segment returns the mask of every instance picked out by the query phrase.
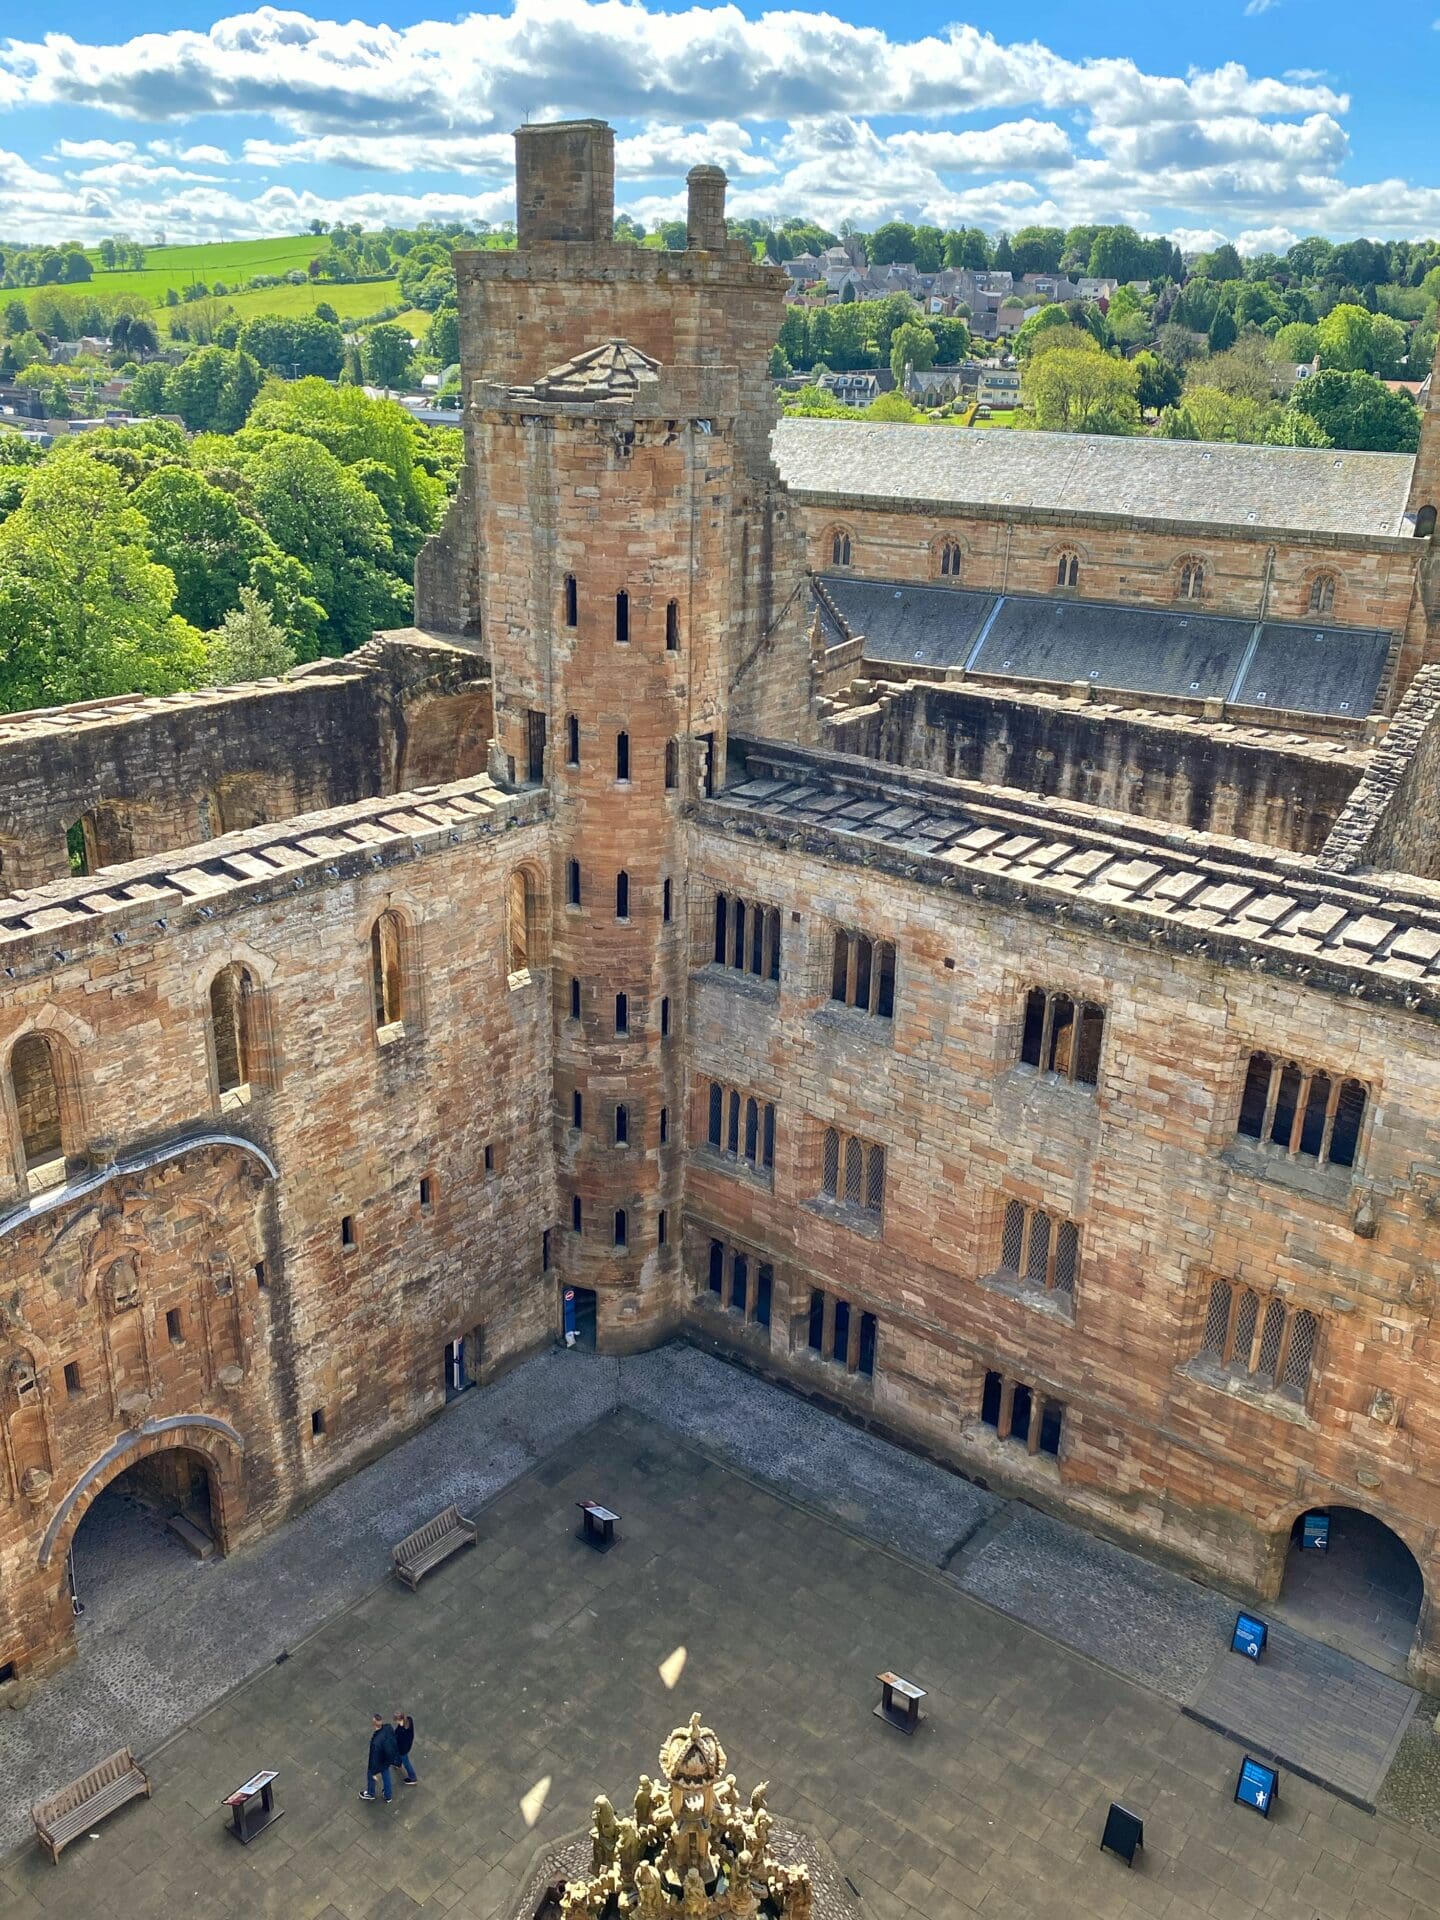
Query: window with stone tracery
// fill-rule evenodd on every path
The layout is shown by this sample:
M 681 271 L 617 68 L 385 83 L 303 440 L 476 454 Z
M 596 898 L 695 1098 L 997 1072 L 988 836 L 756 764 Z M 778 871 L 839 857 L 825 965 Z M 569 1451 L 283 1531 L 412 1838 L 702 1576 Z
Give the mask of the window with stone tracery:
M 1200 1357 L 1264 1390 L 1273 1391 L 1304 1404 L 1315 1362 L 1320 1323 L 1315 1313 L 1252 1288 L 1217 1278 L 1212 1281 L 1201 1340 Z
M 1269 1149 L 1279 1149 L 1288 1159 L 1348 1167 L 1356 1163 L 1368 1092 L 1361 1082 L 1258 1051 L 1250 1055 L 1237 1123 L 1237 1133 Z
M 844 1208 L 879 1219 L 883 1210 L 885 1171 L 885 1151 L 883 1146 L 862 1140 L 831 1126 L 825 1130 L 822 1145 L 821 1185 L 824 1196 Z

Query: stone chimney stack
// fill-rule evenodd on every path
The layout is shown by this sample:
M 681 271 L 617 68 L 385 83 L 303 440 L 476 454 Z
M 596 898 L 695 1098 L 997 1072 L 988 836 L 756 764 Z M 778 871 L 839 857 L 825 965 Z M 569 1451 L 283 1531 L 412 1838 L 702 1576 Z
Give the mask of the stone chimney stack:
M 723 253 L 727 244 L 725 209 L 727 177 L 722 168 L 712 164 L 699 164 L 688 173 L 687 248 Z
M 614 233 L 614 135 L 612 127 L 599 120 L 529 124 L 517 130 L 517 241 L 520 248 L 557 243 L 610 244 Z

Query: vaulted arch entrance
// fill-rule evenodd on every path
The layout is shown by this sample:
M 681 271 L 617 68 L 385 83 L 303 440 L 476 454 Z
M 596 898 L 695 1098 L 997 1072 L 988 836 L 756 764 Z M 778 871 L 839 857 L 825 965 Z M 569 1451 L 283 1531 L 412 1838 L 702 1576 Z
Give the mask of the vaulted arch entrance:
M 93 1501 L 75 1531 L 70 1547 L 70 1576 L 78 1606 L 79 1631 L 115 1624 L 150 1606 L 220 1552 L 221 1504 L 215 1496 L 210 1462 L 205 1455 L 189 1447 L 175 1447 L 147 1456 L 116 1475 Z
M 1356 1508 L 1334 1506 L 1320 1510 L 1329 1516 L 1328 1544 L 1322 1549 L 1303 1545 L 1305 1514 L 1296 1517 L 1291 1530 L 1278 1611 L 1304 1631 L 1374 1666 L 1404 1677 L 1424 1601 L 1424 1580 L 1416 1559 L 1399 1535 L 1371 1514 Z

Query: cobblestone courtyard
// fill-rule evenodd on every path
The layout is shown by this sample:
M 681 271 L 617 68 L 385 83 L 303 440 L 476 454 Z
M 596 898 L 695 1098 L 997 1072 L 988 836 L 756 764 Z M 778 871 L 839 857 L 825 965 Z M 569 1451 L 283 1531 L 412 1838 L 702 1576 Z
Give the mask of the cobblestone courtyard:
M 3 1920 L 249 1915 L 315 1920 L 413 1914 L 505 1915 L 537 1847 L 582 1825 L 595 1792 L 627 1793 L 670 1727 L 698 1706 L 721 1735 L 743 1785 L 769 1777 L 775 1811 L 824 1837 L 877 1920 L 979 1913 L 993 1920 L 1119 1920 L 1131 1915 L 1230 1920 L 1418 1920 L 1440 1909 L 1440 1849 L 1413 1826 L 1369 1815 L 1288 1774 L 1272 1823 L 1230 1804 L 1239 1748 L 1181 1714 L 1177 1700 L 1213 1653 L 1212 1594 L 1137 1563 L 1161 1659 L 1148 1687 L 1023 1623 L 964 1591 L 963 1543 L 976 1541 L 975 1585 L 997 1578 L 983 1541 L 1004 1517 L 1002 1502 L 695 1354 L 674 1349 L 635 1368 L 621 1405 L 616 1364 L 551 1355 L 449 1415 L 251 1555 L 188 1574 L 174 1595 L 104 1647 L 96 1639 L 50 1693 L 0 1727 L 9 1814 L 50 1783 L 77 1713 L 99 1734 L 110 1726 L 90 1697 L 108 1659 L 112 1701 L 158 1728 L 206 1705 L 182 1677 L 190 1629 L 206 1628 L 200 1659 L 269 1663 L 153 1756 L 156 1790 L 67 1851 L 58 1869 L 30 1848 L 0 1871 Z M 999 1535 L 1035 1613 L 1059 1614 L 1068 1577 L 1080 1620 L 1135 1598 L 1117 1549 L 1082 1553 L 1044 1523 L 1049 1588 L 1018 1555 L 1033 1518 L 1022 1509 Z M 387 1540 L 456 1491 L 472 1507 L 499 1488 L 481 1515 L 481 1542 L 410 1593 L 376 1579 Z M 358 1801 L 371 1708 L 414 1712 L 421 1783 L 388 1807 Z M 220 1797 L 259 1766 L 277 1766 L 283 1822 L 244 1852 L 223 1832 Z M 928 1686 L 930 1724 L 911 1742 L 873 1720 L 874 1675 L 887 1664 Z M 1112 1796 L 1145 1816 L 1146 1850 L 1133 1873 L 1094 1844 Z M 621 1546 L 599 1557 L 574 1540 L 576 1499 L 601 1497 L 621 1512 Z M 539 1427 L 558 1380 L 575 1426 L 544 1449 Z M 255 1637 L 268 1594 L 291 1655 L 279 1666 Z M 725 1441 L 747 1448 L 771 1486 L 715 1454 Z M 302 1566 L 323 1624 L 303 1642 Z M 153 1674 L 178 1631 L 167 1697 L 156 1699 Z M 1117 1665 L 1143 1658 L 1139 1637 L 1110 1649 Z M 671 1692 L 659 1672 L 684 1647 L 684 1669 Z

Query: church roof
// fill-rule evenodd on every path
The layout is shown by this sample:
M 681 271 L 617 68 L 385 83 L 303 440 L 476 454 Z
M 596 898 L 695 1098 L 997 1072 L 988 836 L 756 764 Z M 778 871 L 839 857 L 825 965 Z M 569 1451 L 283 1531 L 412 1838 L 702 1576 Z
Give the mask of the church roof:
M 1414 462 L 1412 454 L 1324 450 L 1118 437 L 795 418 L 781 421 L 774 436 L 775 461 L 786 484 L 799 494 L 839 495 L 879 503 L 903 502 L 941 507 L 1015 508 L 1157 520 L 1363 536 L 1407 534 L 1405 509 Z
M 836 638 L 863 637 L 866 662 L 954 669 L 1013 681 L 1068 685 L 1081 680 L 1109 689 L 1198 701 L 1215 697 L 1232 704 L 1358 719 L 1372 711 L 1392 649 L 1394 637 L 1382 631 L 1234 618 L 1186 608 L 1148 608 L 1054 596 L 1000 594 L 961 588 L 826 574 L 816 581 L 816 608 Z
M 546 373 L 522 391 L 538 399 L 549 401 L 579 400 L 594 401 L 629 398 L 636 394 L 642 382 L 655 380 L 661 364 L 623 340 L 612 339 L 584 352 Z

